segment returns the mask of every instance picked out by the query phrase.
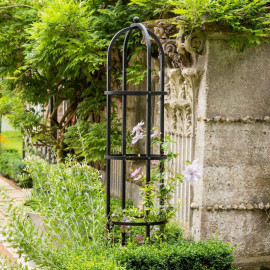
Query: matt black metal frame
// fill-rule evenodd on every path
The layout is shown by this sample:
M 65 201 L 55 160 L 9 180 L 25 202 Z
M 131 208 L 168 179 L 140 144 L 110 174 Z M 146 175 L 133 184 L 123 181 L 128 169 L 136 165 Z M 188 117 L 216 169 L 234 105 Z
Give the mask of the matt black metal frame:
M 122 210 L 126 208 L 126 160 L 146 160 L 146 185 L 149 184 L 151 177 L 151 160 L 166 160 L 162 146 L 160 146 L 160 154 L 151 154 L 151 97 L 155 95 L 160 97 L 160 135 L 161 141 L 164 141 L 164 95 L 168 94 L 164 90 L 164 51 L 161 43 L 156 35 L 151 31 L 146 28 L 143 24 L 139 23 L 139 18 L 134 16 L 134 23 L 129 27 L 123 29 L 114 36 L 109 44 L 107 56 L 107 90 L 104 95 L 107 95 L 107 150 L 105 158 L 106 160 L 106 195 L 107 199 L 106 208 L 107 220 L 108 218 L 107 229 L 110 230 L 113 225 L 140 226 L 146 226 L 146 237 L 150 239 L 150 227 L 156 225 L 161 225 L 166 223 L 166 221 L 146 222 L 128 222 L 120 221 L 116 222 L 111 220 L 110 202 L 111 196 L 110 192 L 111 182 L 110 174 L 111 172 L 111 160 L 122 160 L 122 176 L 121 199 Z M 146 154 L 127 154 L 126 147 L 126 124 L 127 96 L 133 96 L 135 95 L 146 96 L 147 100 L 146 105 Z M 146 91 L 127 91 L 127 69 L 128 65 L 127 60 L 127 50 L 128 40 L 132 31 L 132 30 L 139 29 L 142 33 L 146 42 L 147 52 L 147 84 Z M 111 155 L 111 99 L 112 95 L 122 96 L 122 153 Z M 123 45 L 122 82 L 122 91 L 111 91 L 111 61 L 112 49 L 117 38 L 124 33 L 126 33 Z M 155 40 L 158 46 L 160 55 L 160 91 L 151 91 L 151 47 L 150 36 Z M 164 169 L 164 162 L 160 162 L 160 174 L 163 175 Z M 122 244 L 125 245 L 125 233 L 122 233 Z M 161 189 L 164 185 L 164 179 L 161 179 Z M 161 210 L 164 202 L 160 199 L 160 206 Z

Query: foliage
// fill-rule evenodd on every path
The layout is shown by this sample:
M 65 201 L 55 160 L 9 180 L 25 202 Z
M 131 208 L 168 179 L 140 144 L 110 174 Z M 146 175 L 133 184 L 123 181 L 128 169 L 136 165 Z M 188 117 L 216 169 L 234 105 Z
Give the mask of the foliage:
M 69 270 L 101 270 L 105 269 L 112 270 L 125 270 L 128 269 L 124 266 L 120 266 L 116 261 L 111 258 L 109 253 L 105 251 L 104 253 L 104 247 L 96 246 L 90 249 L 84 250 L 79 251 L 75 256 L 71 256 L 67 257 L 64 261 L 64 269 Z M 110 250 L 110 248 L 106 247 L 106 249 Z
M 23 161 L 21 156 L 19 155 L 17 150 L 13 149 L 7 149 L 9 150 L 5 150 L 0 153 L 0 173 L 9 178 L 14 180 L 24 187 L 31 187 L 31 180 L 30 178 L 25 176 L 24 180 L 22 183 L 20 175 L 25 173 L 25 166 L 26 166 Z
M 1 56 L 0 63 L 0 89 L 3 99 L 2 103 L 0 99 L 0 110 L 13 115 L 14 123 L 20 123 L 23 132 L 26 128 L 28 136 L 37 136 L 36 140 L 52 143 L 59 149 L 63 148 L 63 134 L 68 126 L 74 123 L 74 117 L 79 116 L 84 120 L 88 118 L 91 119 L 91 123 L 100 122 L 101 114 L 105 104 L 105 67 L 107 48 L 112 36 L 123 27 L 130 25 L 134 16 L 139 15 L 143 21 L 153 13 L 141 7 L 128 5 L 128 1 L 123 0 L 103 1 L 84 1 L 70 0 L 47 1 L 24 0 L 18 5 L 16 0 L 5 0 L 1 2 L 0 17 L 0 52 Z M 55 111 L 49 116 L 54 125 L 53 129 L 48 126 L 48 121 L 44 121 L 32 110 L 22 111 L 22 104 L 27 103 L 33 105 L 40 104 L 46 107 L 51 97 L 55 98 Z M 67 110 L 61 119 L 56 120 L 53 116 L 57 108 L 65 100 L 69 101 Z M 1 109 L 1 104 L 10 97 L 15 100 L 20 99 L 20 110 L 15 113 L 16 106 L 11 106 Z M 136 34 L 135 43 L 129 42 L 129 47 L 134 44 L 137 49 L 143 47 L 140 43 L 141 37 Z M 55 129 L 59 129 L 59 136 L 57 141 L 52 135 Z M 119 70 L 114 70 L 116 78 Z M 133 58 L 130 53 L 129 59 Z
M 35 229 L 32 224 L 31 219 L 27 218 L 29 209 L 11 206 L 7 199 L 8 227 L 11 228 L 6 230 L 6 237 L 22 252 L 28 254 L 29 258 L 34 260 L 40 265 L 46 266 L 49 269 L 62 269 L 64 257 L 75 256 L 77 251 L 93 245 L 104 243 L 105 236 L 104 232 L 105 224 L 105 201 L 104 188 L 101 182 L 98 171 L 86 165 L 81 165 L 70 160 L 64 164 L 60 163 L 51 165 L 36 157 L 26 161 L 27 165 L 27 171 L 33 179 L 34 183 L 34 189 L 30 203 L 41 216 L 44 229 L 42 233 Z
M 150 9 L 153 13 L 155 15 L 159 18 L 169 17 L 168 16 L 168 15 L 172 15 L 170 11 L 172 10 L 172 6 L 168 1 L 156 0 L 131 0 L 129 4 L 133 4 L 144 7 L 145 8 L 150 11 Z
M 4 257 L 1 253 L 0 255 L 0 269 L 5 270 L 26 270 L 30 269 L 26 266 L 25 266 L 21 263 L 18 264 L 17 262 L 15 263 L 10 259 L 8 259 L 6 255 Z
M 107 132 L 106 127 L 106 123 L 92 123 L 88 120 L 89 121 L 83 121 L 79 120 L 76 124 L 68 128 L 66 133 L 64 135 L 65 140 L 64 141 L 67 146 L 66 150 L 71 151 L 77 158 L 85 160 L 89 162 L 95 163 L 97 168 L 97 165 L 104 164 L 104 157 L 106 153 L 106 134 Z M 117 152 L 122 145 L 121 140 L 122 136 L 120 119 L 115 118 L 115 113 L 112 120 L 111 131 L 112 152 Z
M 184 34 L 188 34 L 198 29 L 202 29 L 204 25 L 212 23 L 229 27 L 228 36 L 230 44 L 243 50 L 249 46 L 259 44 L 266 41 L 270 36 L 270 14 L 266 8 L 270 2 L 269 0 L 194 0 L 168 0 L 164 2 L 154 1 L 150 1 L 150 5 L 146 0 L 131 0 L 131 2 L 146 7 L 151 6 L 158 11 L 163 8 L 166 4 L 171 5 L 171 10 L 174 14 L 182 16 L 182 20 L 179 21 L 178 26 L 184 30 Z
M 13 95 L 15 94 L 8 92 L 10 93 L 5 92 L 0 86 L 1 93 L 0 100 L 0 114 L 5 116 L 9 121 L 12 125 L 12 126 L 16 128 L 20 128 L 20 123 L 17 122 L 17 119 L 20 119 L 20 117 L 23 112 L 23 106 L 22 101 L 19 95 Z M 1 81 L 0 84 L 1 86 Z
M 205 268 L 221 270 L 234 269 L 231 267 L 233 248 L 217 240 L 202 242 L 186 241 L 182 239 L 182 231 L 174 225 L 169 225 L 165 231 L 168 241 L 164 243 L 157 241 L 143 245 L 138 242 L 133 241 L 125 247 L 107 245 L 105 229 L 105 198 L 104 189 L 98 171 L 84 164 L 79 164 L 70 159 L 65 163 L 49 164 L 35 156 L 27 161 L 27 169 L 34 181 L 34 189 L 32 197 L 28 202 L 31 208 L 14 204 L 12 200 L 8 197 L 2 188 L 1 193 L 1 203 L 5 210 L 7 222 L 2 231 L 7 240 L 21 253 L 26 254 L 26 258 L 33 260 L 43 269 L 52 269 L 67 270 L 76 269 L 86 270 L 107 269 L 111 270 L 138 269 L 201 269 Z M 40 228 L 34 225 L 28 215 L 29 211 L 40 214 L 41 222 Z M 112 208 L 119 206 L 119 200 L 113 199 Z M 133 207 L 132 203 L 128 203 L 129 208 Z
M 182 241 L 172 244 L 164 243 L 151 245 L 131 246 L 116 250 L 114 259 L 122 265 L 125 265 L 128 270 L 138 269 L 143 270 L 153 269 L 158 270 L 164 269 L 199 270 L 204 269 L 223 270 L 235 269 L 231 266 L 234 260 L 233 253 L 234 249 L 229 246 L 229 244 L 225 244 L 221 241 L 214 239 L 213 240 L 196 242 L 192 241 Z

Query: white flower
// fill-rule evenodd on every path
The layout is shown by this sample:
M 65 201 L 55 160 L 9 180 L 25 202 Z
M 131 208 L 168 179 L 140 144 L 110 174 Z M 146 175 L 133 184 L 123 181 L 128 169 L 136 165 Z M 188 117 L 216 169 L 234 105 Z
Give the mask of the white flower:
M 139 123 L 134 127 L 133 128 L 131 135 L 133 135 L 135 132 L 136 134 L 137 135 L 143 131 L 142 128 L 142 127 L 144 124 L 144 122 L 142 121 Z
M 144 136 L 142 127 L 144 124 L 144 122 L 142 121 L 139 123 L 134 127 L 133 128 L 131 135 L 135 134 L 136 135 L 132 138 L 132 142 L 130 143 L 134 144 L 139 140 L 143 138 Z
M 142 176 L 142 175 L 143 174 L 139 175 L 135 178 L 132 180 L 136 181 L 140 180 Z
M 130 143 L 134 144 L 139 140 L 143 138 L 144 137 L 143 132 L 137 134 L 136 132 L 136 135 L 132 138 L 132 142 Z
M 191 185 L 194 185 L 195 182 L 201 179 L 201 172 L 200 174 L 201 169 L 201 165 L 196 162 L 198 161 L 194 160 L 191 165 L 190 164 L 182 174 L 184 175 L 183 181 L 189 181 Z

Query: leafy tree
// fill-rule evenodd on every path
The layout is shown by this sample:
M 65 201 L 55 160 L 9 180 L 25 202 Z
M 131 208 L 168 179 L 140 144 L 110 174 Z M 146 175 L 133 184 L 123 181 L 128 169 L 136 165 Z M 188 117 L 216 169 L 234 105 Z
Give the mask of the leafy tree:
M 21 122 L 24 131 L 35 131 L 33 135 L 39 135 L 39 139 L 51 142 L 63 153 L 64 145 L 63 134 L 69 125 L 73 124 L 76 117 L 84 120 L 88 118 L 93 122 L 100 122 L 105 102 L 105 70 L 107 47 L 113 35 L 123 27 L 130 25 L 133 17 L 139 15 L 143 19 L 152 16 L 150 11 L 138 6 L 128 5 L 128 1 L 84 1 L 68 0 L 46 1 L 24 0 L 19 5 L 13 0 L 6 0 L 0 4 L 0 75 L 2 79 L 0 86 L 3 95 L 21 99 L 21 106 L 26 102 L 33 105 L 40 104 L 46 107 L 53 96 L 55 100 L 54 110 L 47 121 L 41 121 L 32 109 L 19 115 L 17 122 Z M 55 119 L 55 114 L 58 107 L 65 100 L 69 100 L 69 106 L 61 119 Z M 56 127 L 58 131 L 58 140 L 52 136 Z M 49 120 L 54 122 L 54 129 L 47 124 Z M 140 38 L 137 34 L 136 44 L 139 45 Z M 30 119 L 34 120 L 29 127 Z

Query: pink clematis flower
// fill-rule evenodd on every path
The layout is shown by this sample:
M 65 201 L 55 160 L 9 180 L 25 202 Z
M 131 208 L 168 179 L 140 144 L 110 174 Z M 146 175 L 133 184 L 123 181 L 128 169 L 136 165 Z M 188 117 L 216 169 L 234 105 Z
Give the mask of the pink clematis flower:
M 136 181 L 140 180 L 142 176 L 142 175 L 143 174 L 139 175 L 135 178 L 132 180 Z
M 189 181 L 191 185 L 194 185 L 196 181 L 200 180 L 201 178 L 201 172 L 200 174 L 201 169 L 201 165 L 195 160 L 194 160 L 191 165 L 190 164 L 182 174 L 184 175 L 183 181 Z
M 151 134 L 151 138 L 153 138 L 157 137 L 159 133 L 158 130 L 159 129 L 155 129 L 152 135 Z
M 131 135 L 135 134 L 133 138 L 132 139 L 132 144 L 135 144 L 136 142 L 144 137 L 142 126 L 144 125 L 144 122 L 142 121 L 136 125 L 133 129 Z
M 141 168 L 138 168 L 136 169 L 132 172 L 131 177 L 134 177 L 140 172 Z
M 139 123 L 134 127 L 133 128 L 131 135 L 133 135 L 135 132 L 136 134 L 142 132 L 143 131 L 142 128 L 143 124 L 144 126 L 144 122 L 142 121 Z
M 132 138 L 132 142 L 130 143 L 135 144 L 138 140 L 143 139 L 144 135 L 143 136 L 143 132 L 137 134 L 136 132 L 136 135 Z
M 135 241 L 138 243 L 144 243 L 144 237 L 141 235 L 136 235 Z
M 141 179 L 142 175 L 143 174 L 138 175 L 139 172 L 140 172 L 141 168 L 139 168 L 135 169 L 135 170 L 131 175 L 132 178 L 133 176 L 133 180 L 137 181 L 137 180 Z M 137 177 L 134 176 L 136 176 L 137 174 Z

